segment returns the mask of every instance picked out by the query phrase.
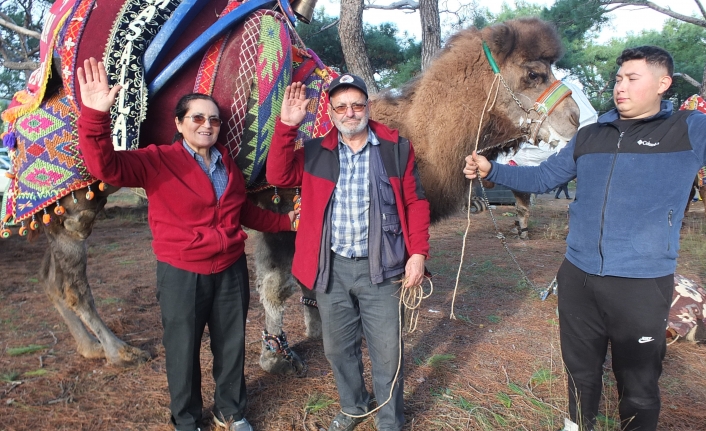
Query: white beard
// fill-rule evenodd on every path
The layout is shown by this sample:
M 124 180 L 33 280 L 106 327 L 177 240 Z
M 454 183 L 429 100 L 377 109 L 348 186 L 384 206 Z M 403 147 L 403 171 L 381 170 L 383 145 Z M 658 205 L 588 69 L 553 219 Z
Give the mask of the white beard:
M 346 125 L 341 121 L 332 117 L 332 121 L 340 133 L 344 136 L 349 138 L 354 136 L 360 133 L 367 128 L 368 124 L 369 116 L 366 111 L 366 113 L 363 118 L 361 118 L 357 126 L 352 127 Z

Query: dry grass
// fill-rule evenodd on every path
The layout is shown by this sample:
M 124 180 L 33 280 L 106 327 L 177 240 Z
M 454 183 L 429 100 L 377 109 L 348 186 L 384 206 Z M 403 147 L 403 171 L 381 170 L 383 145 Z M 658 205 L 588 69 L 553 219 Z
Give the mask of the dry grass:
M 566 376 L 561 365 L 555 296 L 540 302 L 534 291 L 522 285 L 518 272 L 497 238 L 487 214 L 474 215 L 456 302 L 456 320 L 448 319 L 466 220 L 464 213 L 432 227 L 432 260 L 427 263 L 434 276 L 434 295 L 422 303 L 417 331 L 405 336 L 405 409 L 408 431 L 467 430 L 555 430 L 560 428 L 566 415 Z M 109 219 L 99 222 L 89 241 L 89 278 L 100 314 L 120 337 L 150 352 L 153 360 L 137 367 L 122 370 L 104 365 L 104 361 L 78 358 L 73 340 L 35 278 L 46 239 L 29 244 L 14 236 L 0 245 L 0 270 L 4 278 L 0 286 L 0 430 L 72 429 L 170 430 L 161 324 L 155 296 L 155 262 L 149 247 L 151 237 L 146 223 L 139 216 L 121 217 L 117 210 L 108 209 Z M 258 367 L 264 311 L 253 292 L 246 336 L 246 368 L 249 404 L 247 416 L 257 431 L 318 431 L 326 428 L 339 409 L 337 392 L 319 340 L 305 340 L 298 297 L 288 300 L 285 323 L 291 345 L 310 365 L 306 378 L 270 376 Z M 706 357 L 701 346 L 677 343 L 669 348 L 662 379 L 663 409 L 659 429 L 679 431 L 706 429 Z M 542 288 L 552 280 L 563 256 L 565 244 L 559 230 L 566 211 L 551 196 L 536 205 L 530 242 L 508 238 L 508 246 L 534 284 Z M 703 256 L 703 213 L 688 215 L 678 271 L 702 283 L 706 280 Z M 612 378 L 607 377 L 602 411 L 606 419 L 600 431 L 616 430 L 617 401 Z M 212 405 L 214 383 L 210 375 L 211 359 L 207 334 L 202 345 L 203 392 L 206 416 Z M 18 356 L 9 356 L 7 349 L 33 345 L 50 347 Z M 368 419 L 355 430 L 374 431 L 373 419 Z M 500 217 L 501 229 L 508 230 L 513 226 L 511 217 Z M 366 359 L 366 379 L 370 379 L 370 366 Z M 251 254 L 254 244 L 249 242 L 247 250 Z M 202 429 L 213 428 L 207 421 Z

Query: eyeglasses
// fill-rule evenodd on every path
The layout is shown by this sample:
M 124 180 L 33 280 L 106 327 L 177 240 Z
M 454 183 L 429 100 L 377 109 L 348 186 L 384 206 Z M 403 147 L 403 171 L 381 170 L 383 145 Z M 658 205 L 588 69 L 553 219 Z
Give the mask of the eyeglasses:
M 345 114 L 348 110 L 349 106 L 354 112 L 361 112 L 366 108 L 367 104 L 368 103 L 359 104 L 361 103 L 353 103 L 350 105 L 340 105 L 335 107 L 331 105 L 333 111 L 338 114 Z
M 220 127 L 222 122 L 220 118 L 215 116 L 207 117 L 201 114 L 196 114 L 194 115 L 184 117 L 189 118 L 196 124 L 201 125 L 205 123 L 208 118 L 209 124 L 213 127 Z

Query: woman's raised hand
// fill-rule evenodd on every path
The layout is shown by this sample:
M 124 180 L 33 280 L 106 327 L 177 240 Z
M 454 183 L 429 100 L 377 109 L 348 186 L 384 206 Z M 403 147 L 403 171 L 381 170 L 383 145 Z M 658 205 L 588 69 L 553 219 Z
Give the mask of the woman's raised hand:
M 84 60 L 84 67 L 77 68 L 77 76 L 79 84 L 82 104 L 87 107 L 104 112 L 108 112 L 115 101 L 117 94 L 122 87 L 116 84 L 113 88 L 109 87 L 106 70 L 102 62 L 98 62 L 94 57 Z

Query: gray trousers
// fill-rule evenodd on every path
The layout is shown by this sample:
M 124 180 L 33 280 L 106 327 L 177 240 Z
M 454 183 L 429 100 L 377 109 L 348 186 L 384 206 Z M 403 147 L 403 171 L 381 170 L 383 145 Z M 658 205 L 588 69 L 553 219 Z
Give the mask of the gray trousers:
M 162 262 L 157 263 L 157 296 L 161 311 L 164 330 L 163 341 L 165 349 L 167 378 L 170 395 L 171 419 L 177 430 L 195 430 L 202 416 L 200 347 L 205 325 L 209 325 L 211 350 L 213 354 L 213 376 L 216 383 L 214 413 L 226 419 L 241 420 L 246 406 L 246 391 L 244 373 L 245 349 L 245 329 L 249 300 L 249 284 L 246 258 L 244 254 L 239 260 L 220 273 L 204 275 L 182 270 Z
M 372 366 L 373 387 L 377 402 L 381 404 L 388 399 L 393 380 L 398 367 L 398 359 L 401 345 L 399 321 L 399 300 L 396 293 L 400 287 L 400 283 L 394 283 L 399 277 L 388 279 L 379 284 L 371 284 L 368 260 L 355 260 L 332 254 L 331 271 L 327 293 L 317 293 L 316 297 L 323 327 L 323 339 L 325 355 L 332 368 L 338 391 L 342 411 L 351 414 L 367 413 L 370 396 L 364 383 L 361 345 L 363 335 L 365 337 Z M 400 431 L 404 423 L 403 400 L 403 357 L 402 364 L 395 386 L 391 401 L 377 412 L 375 419 L 377 429 L 381 431 Z

